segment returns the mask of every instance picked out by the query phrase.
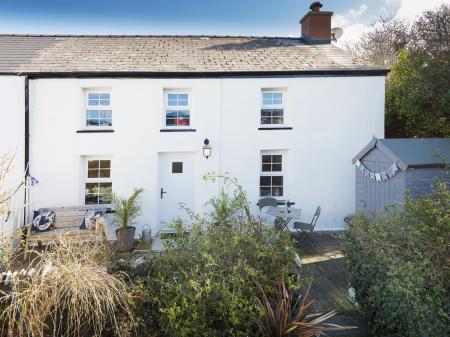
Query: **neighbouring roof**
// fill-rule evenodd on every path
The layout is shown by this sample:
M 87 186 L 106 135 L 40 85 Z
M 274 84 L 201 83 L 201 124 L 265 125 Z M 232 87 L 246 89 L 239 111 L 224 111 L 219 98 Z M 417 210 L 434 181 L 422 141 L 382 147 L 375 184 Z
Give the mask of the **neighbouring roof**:
M 0 73 L 24 73 L 105 72 L 150 72 L 161 73 L 172 72 L 176 73 L 219 72 L 284 72 L 357 71 L 378 72 L 382 76 L 387 70 L 372 65 L 331 44 L 309 45 L 299 38 L 267 37 L 258 37 L 240 36 L 236 37 L 220 36 L 61 36 L 39 35 L 0 35 Z
M 370 143 L 353 159 L 353 163 L 362 158 L 375 147 L 377 147 L 387 155 L 391 159 L 399 164 L 401 169 L 405 170 L 409 167 L 444 166 L 450 162 L 450 138 L 410 138 L 388 139 L 377 139 L 374 137 Z

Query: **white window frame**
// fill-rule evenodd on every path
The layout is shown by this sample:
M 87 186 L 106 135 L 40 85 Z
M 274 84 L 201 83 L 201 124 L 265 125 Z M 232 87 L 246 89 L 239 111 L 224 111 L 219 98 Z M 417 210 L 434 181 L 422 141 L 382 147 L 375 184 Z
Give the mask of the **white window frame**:
M 109 183 L 113 184 L 113 178 L 112 180 L 113 172 L 113 165 L 111 157 L 97 156 L 89 156 L 85 158 L 83 165 L 84 165 L 84 171 L 83 194 L 82 196 L 83 200 L 83 204 L 89 206 L 97 206 L 101 205 L 103 206 L 111 204 L 86 204 L 86 195 L 87 191 L 86 186 L 89 183 Z M 101 177 L 90 178 L 88 177 L 89 167 L 89 161 L 103 161 L 107 160 L 110 161 L 110 176 L 107 178 L 99 178 Z
M 100 88 L 90 88 L 84 90 L 84 100 L 83 121 L 83 125 L 84 129 L 108 129 L 106 130 L 112 129 L 113 125 L 113 114 L 112 97 L 112 93 L 110 89 Z M 87 125 L 87 110 L 111 110 L 111 125 Z M 101 105 L 93 106 L 89 105 L 89 94 L 93 93 L 104 94 L 109 94 L 109 98 L 110 104 L 108 105 Z
M 287 193 L 286 186 L 286 177 L 285 173 L 286 169 L 286 153 L 283 151 L 274 151 L 264 150 L 260 152 L 259 169 L 260 173 L 259 178 L 264 177 L 274 177 L 281 176 L 283 180 L 283 184 L 281 186 L 283 190 L 282 195 L 278 196 L 272 196 L 272 189 L 275 185 L 270 184 L 271 191 L 269 196 L 265 196 L 261 195 L 261 183 L 259 179 L 259 196 L 262 197 L 271 197 L 275 198 L 280 199 L 286 198 Z M 281 171 L 263 171 L 263 156 L 268 155 L 272 156 L 277 155 L 281 156 Z
M 261 90 L 260 99 L 259 120 L 260 127 L 264 128 L 265 127 L 269 128 L 278 127 L 285 127 L 287 123 L 286 122 L 286 89 L 282 88 L 262 88 Z M 279 124 L 262 124 L 262 109 L 282 109 L 283 113 L 282 120 L 283 118 L 283 123 Z M 264 100 L 263 97 L 265 93 L 280 93 L 282 96 L 282 100 L 281 104 L 264 104 Z
M 164 100 L 163 104 L 164 108 L 163 112 L 162 129 L 192 129 L 192 93 L 190 89 L 164 89 Z M 189 125 L 166 125 L 166 114 L 168 110 L 189 110 Z M 188 105 L 180 105 L 172 106 L 174 105 L 168 106 L 168 98 L 169 94 L 186 94 L 188 97 Z

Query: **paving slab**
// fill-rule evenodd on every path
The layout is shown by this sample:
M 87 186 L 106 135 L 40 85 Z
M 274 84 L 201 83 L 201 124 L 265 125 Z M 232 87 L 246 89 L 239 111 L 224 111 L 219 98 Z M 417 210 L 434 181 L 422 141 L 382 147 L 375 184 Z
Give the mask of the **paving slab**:
M 349 278 L 346 267 L 345 255 L 343 251 L 343 246 L 340 238 L 341 232 L 317 232 L 306 235 L 302 234 L 293 234 L 297 241 L 298 253 L 301 259 L 303 272 L 307 275 L 312 276 L 313 282 L 311 286 L 310 298 L 317 300 L 312 307 L 313 312 L 328 312 L 332 310 L 338 310 L 337 315 L 330 319 L 329 323 L 338 324 L 344 326 L 352 326 L 357 328 L 349 330 L 343 331 L 326 332 L 330 336 L 363 337 L 371 336 L 367 328 L 367 322 L 358 309 L 349 299 L 348 295 L 349 283 Z

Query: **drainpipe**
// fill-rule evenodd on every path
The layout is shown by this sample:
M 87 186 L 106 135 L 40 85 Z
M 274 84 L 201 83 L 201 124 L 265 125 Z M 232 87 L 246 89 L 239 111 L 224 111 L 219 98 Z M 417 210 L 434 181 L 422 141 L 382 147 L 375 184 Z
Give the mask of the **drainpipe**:
M 223 78 L 219 77 L 218 80 L 218 107 L 217 130 L 217 143 L 216 147 L 217 147 L 216 153 L 217 157 L 217 174 L 222 174 L 222 154 L 223 156 L 222 147 L 222 133 L 223 123 L 222 118 L 223 114 L 222 107 L 222 84 Z M 222 187 L 219 181 L 217 183 L 217 197 L 219 197 Z
M 24 155 L 25 159 L 25 176 L 24 201 L 24 205 L 23 224 L 26 225 L 26 216 L 27 194 L 28 192 L 26 183 L 27 177 L 29 173 L 29 140 L 30 136 L 29 131 L 30 127 L 29 120 L 29 77 L 25 75 L 24 88 L 24 101 L 25 107 L 24 105 L 25 111 L 25 137 L 24 141 L 25 151 Z

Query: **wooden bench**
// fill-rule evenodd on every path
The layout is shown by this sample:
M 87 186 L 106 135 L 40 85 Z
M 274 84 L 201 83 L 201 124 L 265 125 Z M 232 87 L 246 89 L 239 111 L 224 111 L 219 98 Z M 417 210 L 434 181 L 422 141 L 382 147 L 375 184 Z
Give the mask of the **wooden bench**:
M 59 241 L 61 237 L 68 237 L 75 238 L 86 241 L 93 241 L 98 239 L 98 234 L 96 230 L 88 229 L 80 229 L 80 226 L 85 216 L 88 209 L 102 210 L 105 213 L 110 212 L 110 208 L 102 207 L 97 207 L 79 206 L 77 207 L 68 207 L 46 208 L 42 208 L 38 210 L 39 212 L 54 211 L 55 213 L 55 219 L 52 231 L 34 232 L 32 230 L 32 224 L 27 224 L 26 227 L 27 228 L 26 241 L 24 256 L 25 260 L 28 256 L 29 250 L 31 246 L 36 245 L 40 246 L 44 243 Z M 106 236 L 106 228 L 101 228 L 101 229 Z

